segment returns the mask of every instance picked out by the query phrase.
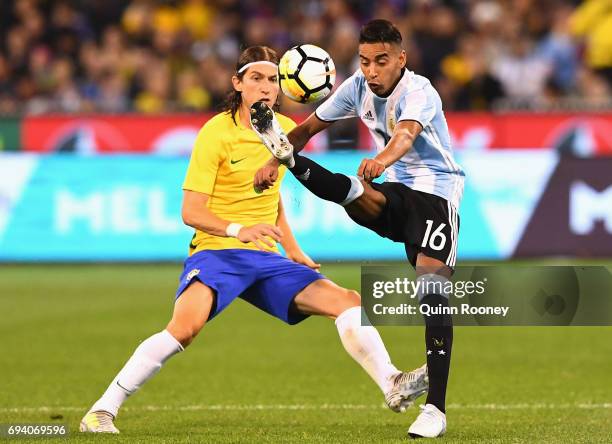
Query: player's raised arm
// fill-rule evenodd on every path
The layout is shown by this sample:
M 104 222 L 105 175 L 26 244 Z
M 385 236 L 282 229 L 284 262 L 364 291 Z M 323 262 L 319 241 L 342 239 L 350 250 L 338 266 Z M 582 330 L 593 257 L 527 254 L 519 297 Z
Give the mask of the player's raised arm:
M 356 81 L 355 74 L 344 81 L 330 97 L 321 105 L 303 122 L 291 131 L 287 136 L 289 141 L 292 146 L 293 154 L 296 155 L 302 150 L 311 137 L 330 126 L 335 121 L 355 117 L 357 117 L 355 100 L 356 94 Z M 278 177 L 278 170 L 279 163 L 276 159 L 272 159 L 269 163 L 260 169 L 256 174 L 254 178 L 254 189 L 262 191 L 271 187 Z
M 359 166 L 357 174 L 363 177 L 365 181 L 370 181 L 379 177 L 383 174 L 385 169 L 405 155 L 411 148 L 416 138 L 422 130 L 422 126 L 419 122 L 412 120 L 406 120 L 398 123 L 395 128 L 392 137 L 383 150 L 371 159 L 364 159 Z
M 316 134 L 329 127 L 333 122 L 324 121 L 317 117 L 316 113 L 312 113 L 306 120 L 296 127 L 288 134 L 288 138 L 291 144 L 293 145 L 294 153 L 299 153 L 310 139 Z

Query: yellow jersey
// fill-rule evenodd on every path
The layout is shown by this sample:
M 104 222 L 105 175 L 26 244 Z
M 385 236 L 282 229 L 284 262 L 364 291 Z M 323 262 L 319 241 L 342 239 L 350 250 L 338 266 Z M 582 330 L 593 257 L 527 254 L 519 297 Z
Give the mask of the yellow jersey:
M 253 181 L 256 171 L 267 163 L 272 156 L 252 129 L 242 125 L 238 111 L 235 124 L 229 112 L 223 112 L 213 117 L 201 128 L 196 139 L 182 189 L 203 193 L 209 195 L 208 208 L 220 218 L 247 226 L 259 223 L 276 224 L 280 197 L 280 186 L 287 168 L 281 166 L 278 179 L 272 187 L 259 194 L 254 191 Z M 243 243 L 236 238 L 215 236 L 196 230 L 190 246 L 190 255 L 203 250 L 238 249 L 258 250 L 254 243 Z M 286 134 L 297 125 L 289 118 L 277 113 L 276 117 Z M 276 245 L 268 251 L 278 252 Z

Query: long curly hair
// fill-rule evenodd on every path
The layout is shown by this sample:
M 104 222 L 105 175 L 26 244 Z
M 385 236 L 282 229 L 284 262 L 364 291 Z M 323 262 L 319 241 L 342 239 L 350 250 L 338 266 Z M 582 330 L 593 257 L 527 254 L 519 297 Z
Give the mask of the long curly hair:
M 245 65 L 249 63 L 261 61 L 269 61 L 278 64 L 279 62 L 279 58 L 276 51 L 266 46 L 251 46 L 242 51 L 239 57 L 236 65 L 235 74 L 240 80 L 242 80 L 246 71 L 239 73 L 239 70 Z M 235 125 L 236 123 L 235 116 L 242 102 L 242 97 L 241 92 L 232 89 L 227 95 L 223 104 L 223 111 L 230 113 Z M 273 109 L 278 110 L 279 106 L 278 99 Z

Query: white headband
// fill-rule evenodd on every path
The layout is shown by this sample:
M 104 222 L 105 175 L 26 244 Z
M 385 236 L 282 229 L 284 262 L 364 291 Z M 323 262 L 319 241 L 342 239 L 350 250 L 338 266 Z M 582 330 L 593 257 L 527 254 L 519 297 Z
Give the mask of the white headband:
M 272 66 L 276 68 L 277 68 L 277 64 L 274 63 L 269 61 L 254 61 L 256 62 L 251 62 L 246 64 L 243 66 L 238 70 L 238 74 L 240 74 L 251 66 L 257 64 L 264 64 Z

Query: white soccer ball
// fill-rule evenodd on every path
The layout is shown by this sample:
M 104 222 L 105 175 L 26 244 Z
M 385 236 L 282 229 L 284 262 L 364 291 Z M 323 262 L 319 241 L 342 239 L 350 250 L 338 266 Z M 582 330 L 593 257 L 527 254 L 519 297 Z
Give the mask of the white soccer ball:
M 336 72 L 334 62 L 328 53 L 319 47 L 309 44 L 295 46 L 287 51 L 282 57 L 279 64 L 279 76 L 281 88 L 284 94 L 292 100 L 301 103 L 309 103 L 319 101 L 328 96 L 334 85 Z

